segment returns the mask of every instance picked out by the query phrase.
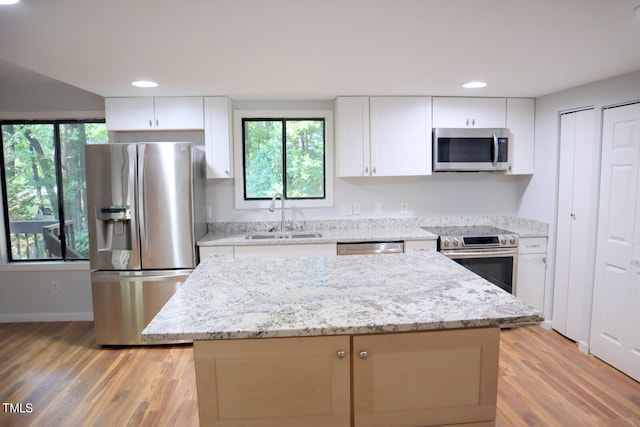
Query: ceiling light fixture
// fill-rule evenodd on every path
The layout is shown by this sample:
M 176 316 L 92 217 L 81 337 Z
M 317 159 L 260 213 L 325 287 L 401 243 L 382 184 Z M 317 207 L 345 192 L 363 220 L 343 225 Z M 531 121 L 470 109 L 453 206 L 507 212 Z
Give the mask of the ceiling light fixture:
M 156 82 L 147 80 L 137 80 L 139 81 L 135 81 L 131 82 L 132 85 L 136 87 L 149 88 L 157 87 L 159 85 Z
M 17 3 L 21 0 L 0 0 L 0 5 L 12 5 Z
M 465 88 L 473 89 L 476 88 L 482 88 L 488 85 L 487 84 L 487 83 L 480 81 L 472 81 L 470 82 L 464 83 L 462 86 Z

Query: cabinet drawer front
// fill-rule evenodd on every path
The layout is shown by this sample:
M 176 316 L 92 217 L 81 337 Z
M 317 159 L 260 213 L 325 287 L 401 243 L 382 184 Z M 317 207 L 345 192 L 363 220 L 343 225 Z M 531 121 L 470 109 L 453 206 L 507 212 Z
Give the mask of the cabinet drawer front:
M 547 249 L 547 238 L 541 237 L 539 238 L 521 238 L 519 242 L 518 250 L 519 254 L 536 253 L 546 253 Z
M 214 247 L 200 246 L 199 248 L 200 260 L 210 259 L 229 258 L 234 258 L 234 250 L 233 246 L 218 246 Z

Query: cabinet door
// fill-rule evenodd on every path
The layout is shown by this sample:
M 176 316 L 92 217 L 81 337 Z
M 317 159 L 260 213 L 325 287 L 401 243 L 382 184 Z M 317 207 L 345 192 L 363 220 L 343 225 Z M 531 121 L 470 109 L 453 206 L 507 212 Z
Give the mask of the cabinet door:
M 519 250 L 515 296 L 531 306 L 542 312 L 544 303 L 545 280 L 546 274 L 546 252 L 547 238 L 521 238 L 519 244 Z
M 463 128 L 469 126 L 469 106 L 467 98 L 447 97 L 433 97 L 433 128 Z
M 337 97 L 335 103 L 336 138 L 337 150 L 337 177 L 347 177 L 370 176 L 370 149 L 369 126 L 369 97 Z
M 155 128 L 154 119 L 154 101 L 152 97 L 131 97 L 129 98 L 105 98 L 105 112 L 107 129 L 111 131 L 142 130 L 151 130 Z
M 469 98 L 469 109 L 470 127 L 483 128 L 506 128 L 506 98 Z
M 159 130 L 204 129 L 203 101 L 203 97 L 157 97 L 154 99 L 155 115 L 155 128 Z
M 499 327 L 487 328 L 393 334 L 354 336 L 353 341 L 353 401 L 355 426 L 419 426 L 494 421 L 496 412 L 499 339 Z
M 526 98 L 508 98 L 507 101 L 506 126 L 510 131 L 511 145 L 510 143 L 511 152 L 509 155 L 511 162 L 511 168 L 508 173 L 513 174 L 533 174 L 535 165 L 534 128 L 535 104 L 534 99 Z
M 431 174 L 431 100 L 427 97 L 371 97 L 370 105 L 371 176 L 394 176 L 427 175 Z
M 234 426 L 253 427 L 350 426 L 350 344 L 348 336 L 325 336 L 319 337 L 203 341 L 194 341 L 196 379 L 200 425 L 217 427 Z
M 337 256 L 337 248 L 335 243 L 317 243 L 315 244 L 292 244 L 270 245 L 246 245 L 234 247 L 234 253 L 236 258 L 278 257 L 322 256 Z
M 446 97 L 433 97 L 433 128 L 464 128 L 468 127 L 487 128 L 504 128 L 506 125 L 506 103 L 505 98 L 468 98 Z
M 231 132 L 232 126 L 232 110 L 230 98 L 225 97 L 205 97 L 204 104 L 205 140 L 207 171 L 207 178 L 233 178 L 233 156 Z

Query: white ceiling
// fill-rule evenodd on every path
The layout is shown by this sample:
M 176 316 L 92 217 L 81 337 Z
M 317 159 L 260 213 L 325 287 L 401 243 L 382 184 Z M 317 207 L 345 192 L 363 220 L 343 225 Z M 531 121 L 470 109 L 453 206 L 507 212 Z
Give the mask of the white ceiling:
M 123 0 L 23 0 L 15 6 L 0 6 L 0 84 L 12 84 L 16 79 L 43 78 L 31 71 L 103 96 L 176 95 L 226 95 L 236 99 L 330 99 L 338 95 L 454 95 L 535 97 L 640 69 L 640 15 L 633 13 L 640 0 Z M 137 79 L 155 79 L 161 85 L 154 89 L 133 88 L 128 83 Z M 470 92 L 459 87 L 467 80 L 485 80 L 490 86 Z

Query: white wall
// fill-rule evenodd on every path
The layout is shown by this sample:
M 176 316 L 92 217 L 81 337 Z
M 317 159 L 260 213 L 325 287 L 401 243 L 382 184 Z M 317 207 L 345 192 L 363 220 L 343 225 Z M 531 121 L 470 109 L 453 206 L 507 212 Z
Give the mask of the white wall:
M 519 181 L 526 178 L 500 174 L 482 173 L 446 173 L 423 177 L 407 177 L 335 178 L 335 202 L 333 208 L 317 208 L 299 209 L 295 208 L 295 201 L 287 201 L 289 220 L 384 218 L 391 217 L 395 218 L 425 216 L 494 215 L 515 215 L 517 210 Z M 234 210 L 234 180 L 209 180 L 207 184 L 207 202 L 212 206 L 213 222 L 242 221 L 277 220 L 279 213 L 270 213 L 266 209 L 256 210 Z M 362 214 L 346 216 L 340 214 L 340 203 L 360 203 Z M 403 215 L 400 211 L 400 204 L 405 202 L 409 204 L 409 214 Z M 376 202 L 383 202 L 383 214 L 376 214 L 374 210 Z
M 601 135 L 602 117 L 601 111 L 603 107 L 640 100 L 640 71 L 631 73 L 541 97 L 536 99 L 535 148 L 536 152 L 535 173 L 530 179 L 522 180 L 518 192 L 520 194 L 517 215 L 549 223 L 548 263 L 544 314 L 549 321 L 552 317 L 551 309 L 553 300 L 554 274 L 555 267 L 556 224 L 559 148 L 559 113 L 572 111 L 587 107 L 595 107 L 597 120 L 595 127 L 597 135 Z M 589 329 L 589 319 L 585 319 L 584 340 L 588 343 Z M 591 291 L 593 283 L 586 284 Z M 598 188 L 594 188 L 593 192 L 599 192 Z M 591 304 L 590 298 L 586 303 Z M 595 255 L 595 246 L 592 251 Z M 585 266 L 586 269 L 594 266 Z

